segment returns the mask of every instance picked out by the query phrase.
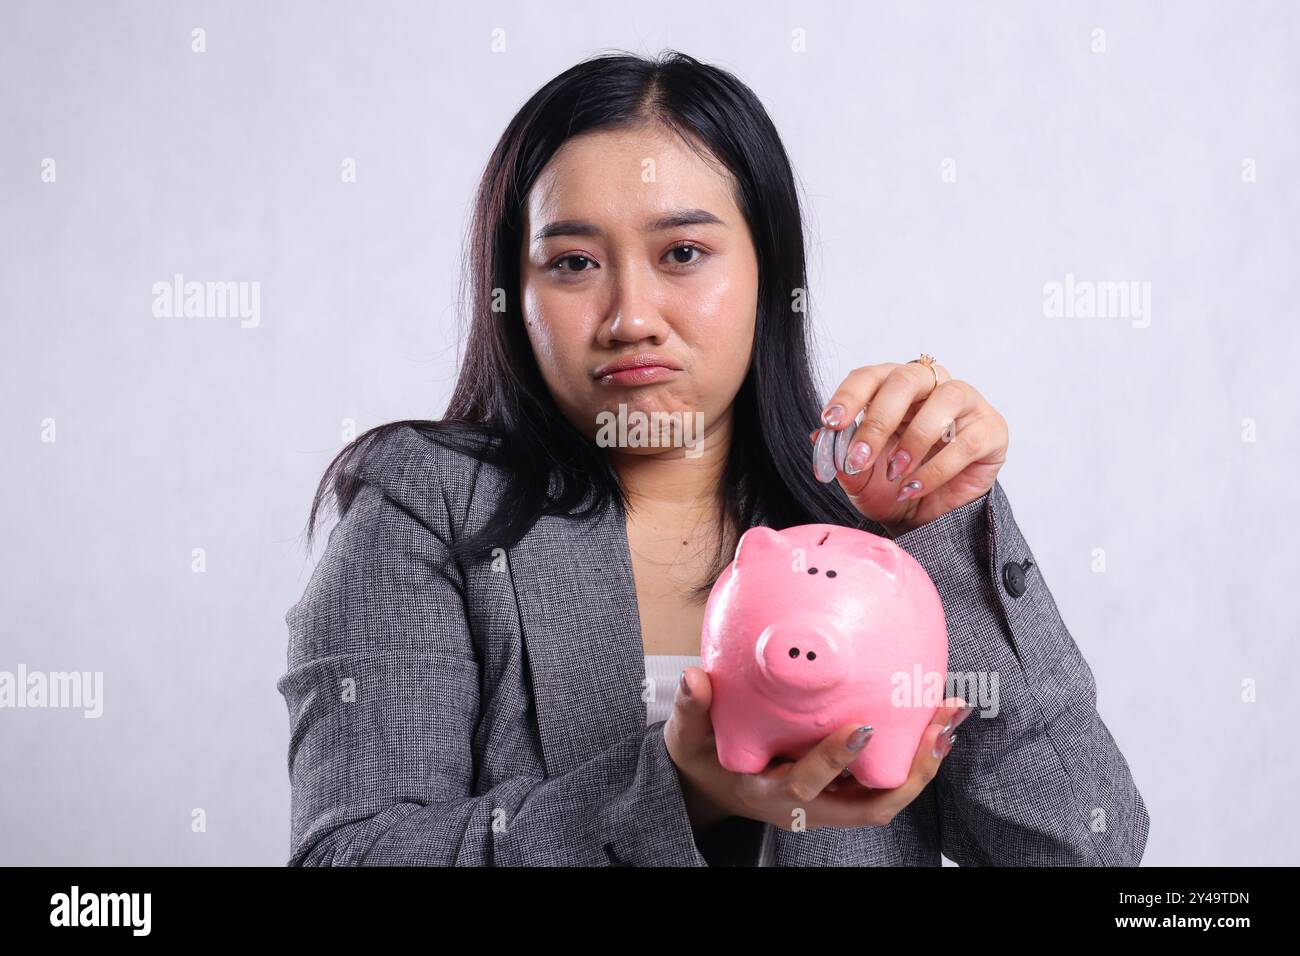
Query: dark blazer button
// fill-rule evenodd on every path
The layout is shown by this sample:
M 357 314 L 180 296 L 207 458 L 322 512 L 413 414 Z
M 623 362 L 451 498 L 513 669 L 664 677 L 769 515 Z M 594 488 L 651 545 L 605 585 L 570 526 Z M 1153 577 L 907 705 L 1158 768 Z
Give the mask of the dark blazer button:
M 1008 593 L 1014 598 L 1019 598 L 1025 593 L 1027 586 L 1026 575 L 1028 568 L 1032 566 L 1032 562 L 1026 558 L 1023 564 L 1011 561 L 1005 563 L 1003 569 L 1003 582 Z

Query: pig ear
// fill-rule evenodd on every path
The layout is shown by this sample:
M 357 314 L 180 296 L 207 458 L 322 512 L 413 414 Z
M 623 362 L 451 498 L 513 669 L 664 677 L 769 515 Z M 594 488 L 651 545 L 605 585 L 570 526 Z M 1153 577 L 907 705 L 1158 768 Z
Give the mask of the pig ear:
M 901 549 L 891 541 L 864 531 L 868 539 L 860 552 L 867 557 L 893 577 L 897 577 L 902 571 Z
M 745 532 L 739 540 L 735 557 L 735 566 L 740 567 L 763 556 L 782 552 L 789 546 L 780 532 L 764 525 L 756 525 Z

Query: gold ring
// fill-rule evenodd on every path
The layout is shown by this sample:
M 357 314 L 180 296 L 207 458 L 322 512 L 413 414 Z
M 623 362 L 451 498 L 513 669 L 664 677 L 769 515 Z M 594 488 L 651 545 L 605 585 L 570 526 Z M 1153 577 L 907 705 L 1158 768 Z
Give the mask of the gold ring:
M 935 365 L 935 361 L 934 357 L 923 352 L 919 359 L 912 360 L 907 364 L 917 363 L 921 364 L 928 368 L 934 376 L 934 388 L 938 388 L 939 378 Z

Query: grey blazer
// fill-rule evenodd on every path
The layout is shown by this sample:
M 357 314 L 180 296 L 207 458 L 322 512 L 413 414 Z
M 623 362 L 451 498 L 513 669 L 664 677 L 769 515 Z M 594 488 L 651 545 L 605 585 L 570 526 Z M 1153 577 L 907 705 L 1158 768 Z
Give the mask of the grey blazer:
M 646 727 L 642 638 L 622 508 L 585 524 L 566 516 L 544 516 L 520 542 L 489 560 L 433 573 L 447 543 L 484 524 L 504 484 L 497 469 L 438 445 L 408 426 L 390 437 L 362 473 L 362 489 L 334 529 L 302 597 L 288 612 L 288 670 L 276 684 L 289 706 L 290 865 L 709 865 L 696 843 L 660 722 Z M 789 831 L 763 824 L 767 855 L 773 865 L 941 865 L 940 853 L 961 865 L 1137 865 L 1148 837 L 1148 813 L 1125 760 L 1097 711 L 1094 677 L 1062 620 L 999 483 L 987 495 L 894 540 L 924 566 L 941 594 L 950 632 L 950 672 L 997 672 L 998 715 L 971 714 L 933 782 L 887 826 Z

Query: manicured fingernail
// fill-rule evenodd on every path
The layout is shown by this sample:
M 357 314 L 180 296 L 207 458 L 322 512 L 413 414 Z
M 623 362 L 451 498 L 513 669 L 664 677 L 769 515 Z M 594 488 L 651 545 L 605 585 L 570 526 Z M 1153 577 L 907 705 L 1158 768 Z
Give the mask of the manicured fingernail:
M 834 457 L 837 470 L 846 472 L 846 461 L 847 453 L 857 428 L 857 423 L 851 423 L 846 427 L 835 433 Z
M 941 758 L 947 755 L 951 750 L 953 741 L 955 741 L 956 733 L 940 733 L 932 750 L 932 755 L 936 758 Z
M 836 476 L 836 468 L 834 458 L 834 450 L 835 432 L 828 428 L 823 428 L 816 441 L 813 454 L 815 478 L 822 483 L 827 483 L 834 480 Z
M 850 751 L 858 752 L 865 746 L 873 731 L 872 725 L 865 725 L 856 729 L 849 739 L 847 746 Z
M 896 480 L 906 469 L 911 461 L 911 455 L 905 450 L 899 448 L 889 460 L 887 475 L 887 480 L 892 481 Z
M 847 454 L 843 470 L 850 475 L 855 475 L 864 470 L 871 454 L 871 450 L 868 444 L 864 442 L 855 442 Z
M 896 500 L 901 501 L 911 498 L 921 490 L 922 484 L 919 480 L 912 479 L 903 485 Z
M 837 403 L 826 408 L 822 414 L 822 420 L 828 425 L 833 427 L 839 425 L 845 414 L 845 408 L 841 405 Z

